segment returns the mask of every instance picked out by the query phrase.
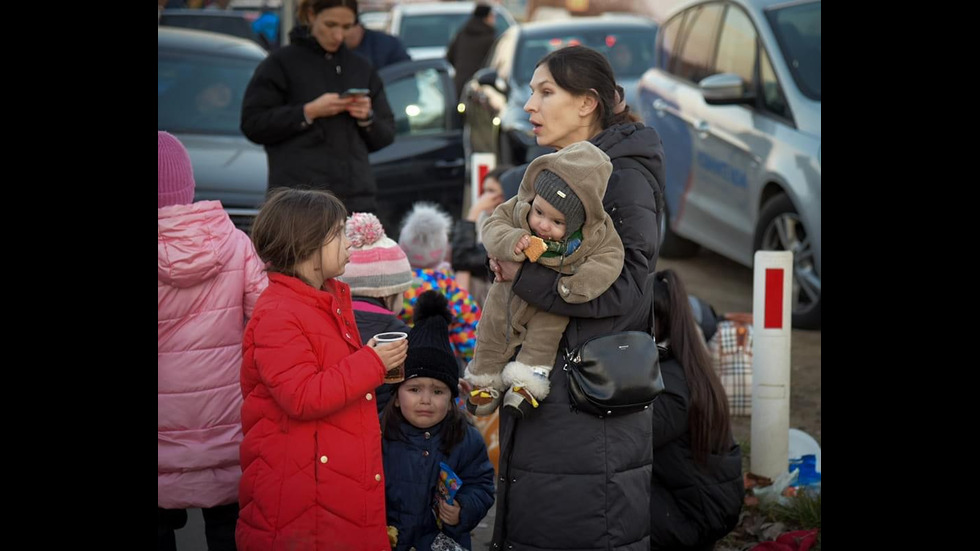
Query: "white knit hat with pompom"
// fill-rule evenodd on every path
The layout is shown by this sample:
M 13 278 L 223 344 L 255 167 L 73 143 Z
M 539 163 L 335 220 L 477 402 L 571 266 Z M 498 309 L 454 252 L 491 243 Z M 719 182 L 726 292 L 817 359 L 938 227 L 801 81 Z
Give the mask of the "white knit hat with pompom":
M 412 286 L 413 272 L 405 253 L 398 244 L 386 236 L 383 226 L 375 214 L 358 212 L 351 215 L 346 222 L 345 232 L 352 245 L 350 252 L 350 263 L 346 266 L 345 273 L 338 278 L 350 286 L 352 296 L 383 297 L 403 292 Z

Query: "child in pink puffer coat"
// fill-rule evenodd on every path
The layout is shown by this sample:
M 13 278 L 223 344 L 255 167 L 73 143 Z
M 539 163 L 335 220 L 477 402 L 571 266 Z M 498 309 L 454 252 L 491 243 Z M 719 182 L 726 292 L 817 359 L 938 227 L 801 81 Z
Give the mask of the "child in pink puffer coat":
M 239 448 L 242 439 L 240 374 L 244 326 L 269 280 L 248 236 L 235 227 L 219 201 L 193 202 L 195 184 L 190 159 L 184 146 L 171 133 L 158 132 L 158 549 L 176 549 L 174 530 L 186 524 L 187 508 L 201 508 L 205 519 L 208 550 L 235 549 L 235 531 L 239 508 L 238 491 L 240 477 Z

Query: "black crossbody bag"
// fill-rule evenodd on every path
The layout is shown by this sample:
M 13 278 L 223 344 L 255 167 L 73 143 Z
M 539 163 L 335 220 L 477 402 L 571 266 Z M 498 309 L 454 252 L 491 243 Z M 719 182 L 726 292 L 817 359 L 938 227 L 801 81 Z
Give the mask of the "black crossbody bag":
M 585 412 L 600 417 L 625 415 L 647 409 L 665 388 L 660 369 L 660 351 L 653 335 L 653 308 L 651 299 L 650 326 L 649 331 L 627 331 L 611 333 L 592 337 L 574 349 L 565 351 L 564 369 L 568 378 L 568 388 L 572 410 Z

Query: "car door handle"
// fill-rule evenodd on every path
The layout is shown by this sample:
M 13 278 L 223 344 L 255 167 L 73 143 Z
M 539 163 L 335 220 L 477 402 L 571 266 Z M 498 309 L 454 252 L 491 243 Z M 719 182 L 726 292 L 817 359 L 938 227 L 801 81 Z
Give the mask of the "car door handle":
M 707 139 L 709 134 L 710 128 L 709 124 L 703 120 L 696 121 L 694 126 L 698 133 L 700 139 Z
M 438 160 L 433 163 L 433 167 L 443 169 L 452 168 L 456 168 L 461 167 L 465 165 L 465 159 L 459 158 L 451 161 Z
M 658 98 L 653 101 L 652 106 L 656 111 L 658 116 L 662 118 L 668 113 L 680 119 L 686 121 L 690 118 L 685 116 L 673 106 L 662 98 Z

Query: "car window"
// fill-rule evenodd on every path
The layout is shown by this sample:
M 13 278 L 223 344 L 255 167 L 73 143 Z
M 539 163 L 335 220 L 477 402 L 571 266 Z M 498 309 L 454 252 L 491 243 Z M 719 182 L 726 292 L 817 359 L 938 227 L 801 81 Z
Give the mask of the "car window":
M 696 83 L 711 74 L 716 42 L 716 37 L 724 6 L 718 3 L 700 5 L 693 8 L 681 37 L 682 44 L 677 66 L 672 70 L 676 76 Z
M 720 32 L 718 49 L 714 73 L 733 73 L 741 77 L 747 91 L 752 91 L 754 87 L 754 70 L 757 51 L 757 34 L 751 21 L 744 11 L 734 6 L 730 6 L 725 15 L 725 20 Z
M 423 135 L 444 132 L 446 128 L 447 91 L 437 69 L 432 68 L 417 71 L 398 79 L 385 82 L 385 90 L 388 102 L 394 112 L 396 135 Z
M 251 22 L 244 17 L 231 17 L 188 14 L 169 14 L 164 10 L 160 20 L 160 26 L 171 26 L 215 32 L 256 41 L 257 37 L 252 28 Z
M 655 31 L 648 29 L 604 29 L 590 32 L 576 32 L 572 34 L 550 35 L 539 37 L 525 37 L 518 49 L 515 61 L 514 81 L 520 86 L 526 86 L 530 81 L 537 63 L 543 57 L 550 52 L 563 47 L 579 44 L 584 45 L 600 52 L 610 61 L 617 79 L 622 78 L 637 78 L 653 64 L 655 40 Z
M 764 108 L 773 114 L 779 116 L 792 122 L 792 114 L 786 101 L 774 71 L 769 57 L 763 49 L 760 58 L 760 78 L 763 98 L 762 103 Z
M 688 12 L 684 12 L 666 23 L 660 30 L 661 35 L 659 49 L 657 53 L 657 67 L 672 73 L 677 62 L 678 36 Z
M 260 60 L 256 59 L 247 60 L 158 51 L 158 129 L 174 133 L 179 132 L 231 135 L 240 135 L 240 118 L 242 99 L 246 86 Z
M 447 47 L 455 34 L 471 15 L 469 12 L 453 14 L 433 14 L 402 16 L 401 27 L 398 34 L 406 48 L 425 47 Z
M 821 92 L 821 2 L 817 1 L 767 11 L 766 15 L 773 30 L 793 77 L 802 93 L 811 98 L 819 101 Z

